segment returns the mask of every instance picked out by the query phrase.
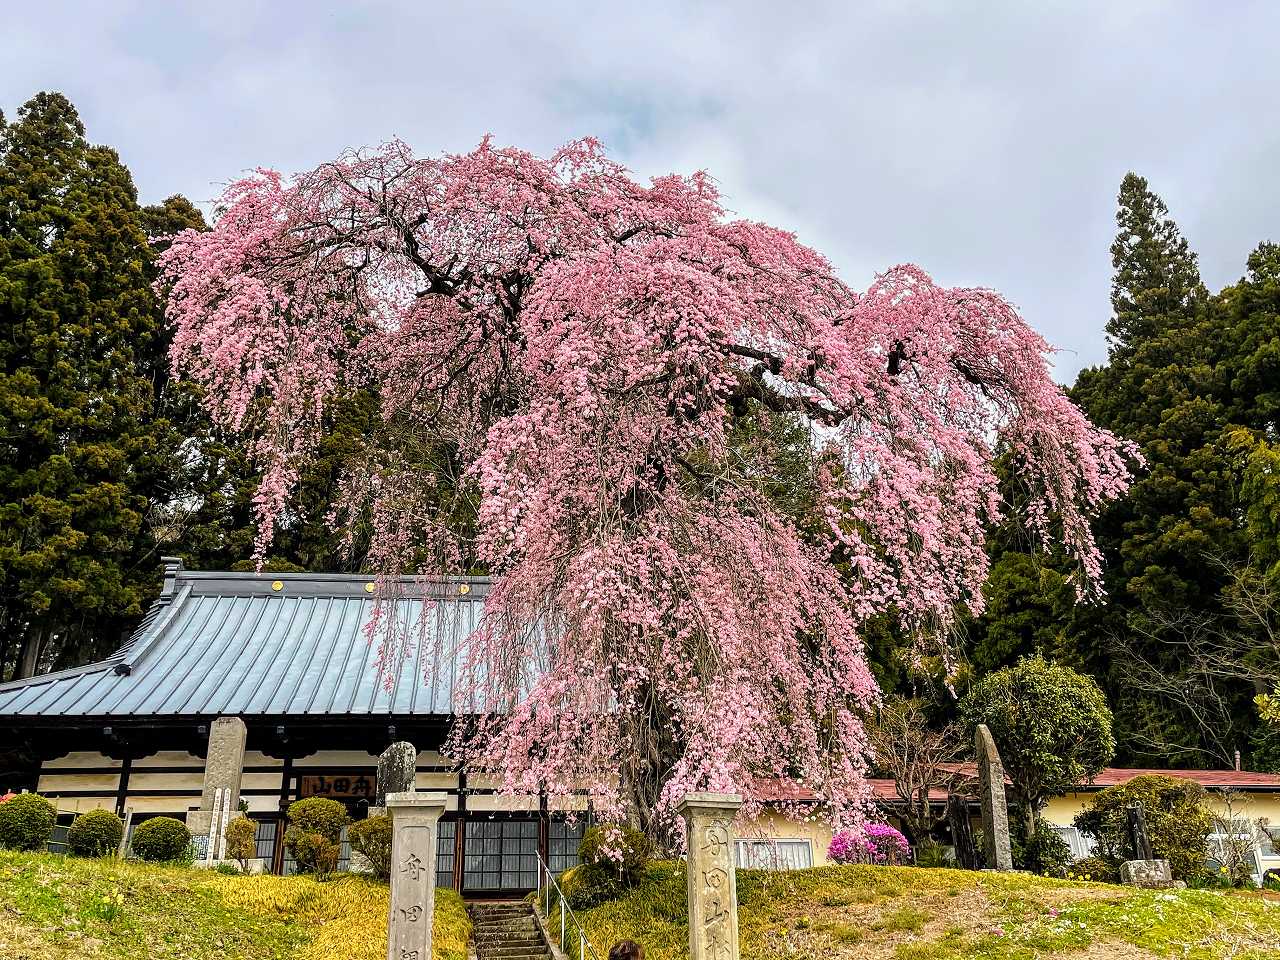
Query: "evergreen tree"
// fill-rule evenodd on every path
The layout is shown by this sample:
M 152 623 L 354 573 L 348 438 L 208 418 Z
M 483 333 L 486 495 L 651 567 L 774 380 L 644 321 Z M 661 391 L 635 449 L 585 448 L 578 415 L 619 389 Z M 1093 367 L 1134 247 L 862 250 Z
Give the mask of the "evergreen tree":
M 1104 682 L 1114 706 L 1123 762 L 1222 763 L 1224 744 L 1241 738 L 1243 731 L 1208 728 L 1199 714 L 1197 683 L 1181 661 L 1182 639 L 1170 631 L 1185 629 L 1193 618 L 1202 629 L 1215 629 L 1223 616 L 1221 595 L 1233 567 L 1247 557 L 1247 541 L 1240 528 L 1226 432 L 1231 415 L 1230 318 L 1205 293 L 1194 254 L 1162 202 L 1143 178 L 1131 173 L 1122 182 L 1112 255 L 1114 270 L 1108 365 L 1083 371 L 1070 393 L 1094 421 L 1138 443 L 1147 462 L 1128 498 L 1112 506 L 1099 521 L 1096 532 L 1107 559 L 1111 602 L 1106 608 L 1076 616 L 1068 630 L 1081 662 Z M 1177 697 L 1171 697 L 1168 684 L 1143 683 L 1147 674 L 1179 678 Z
M 1117 215 L 1118 234 L 1111 248 L 1113 267 L 1112 299 L 1113 315 L 1106 327 L 1110 343 L 1110 359 L 1113 364 L 1131 355 L 1141 345 L 1164 336 L 1170 329 L 1193 317 L 1207 295 L 1198 271 L 1197 260 L 1161 198 L 1151 191 L 1147 180 L 1130 171 L 1123 179 L 1118 197 L 1119 209 Z
M 1228 636 L 1238 626 L 1225 600 L 1236 570 L 1266 546 L 1270 504 L 1280 501 L 1270 480 L 1280 379 L 1275 248 L 1265 244 L 1251 257 L 1249 277 L 1211 299 L 1200 280 L 1195 256 L 1165 206 L 1143 178 L 1131 173 L 1123 181 L 1118 200 L 1108 364 L 1082 372 L 1070 394 L 1094 421 L 1137 443 L 1147 461 L 1128 497 L 1111 506 L 1095 524 L 1095 533 L 1106 557 L 1107 605 L 1081 608 L 1064 601 L 1064 566 L 1023 550 L 1014 530 L 996 531 L 985 615 L 973 625 L 971 659 L 981 673 L 1009 663 L 1022 654 L 1039 653 L 1088 671 L 1103 684 L 1114 707 L 1120 763 L 1221 764 L 1249 740 L 1253 714 L 1248 702 L 1255 691 L 1196 660 L 1213 636 Z
M 83 658 L 103 636 L 114 642 L 123 624 L 143 612 L 153 574 L 141 548 L 147 513 L 160 496 L 154 485 L 169 439 L 151 415 L 155 392 L 144 360 L 155 345 L 158 315 L 149 284 L 147 243 L 132 181 L 113 150 L 90 145 L 74 108 L 60 93 L 42 93 L 30 100 L 0 132 L 0 586 L 0 662 L 9 660 L 18 676 L 28 676 L 44 665 Z

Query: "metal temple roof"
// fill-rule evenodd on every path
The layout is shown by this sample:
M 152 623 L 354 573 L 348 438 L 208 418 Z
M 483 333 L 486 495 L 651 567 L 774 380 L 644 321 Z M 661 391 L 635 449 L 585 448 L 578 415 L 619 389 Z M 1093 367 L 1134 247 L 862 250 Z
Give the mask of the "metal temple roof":
M 164 590 L 128 643 L 105 660 L 77 668 L 0 685 L 0 718 L 111 718 L 251 716 L 444 716 L 453 713 L 458 645 L 479 623 L 488 586 L 487 578 L 461 578 L 444 582 L 401 581 L 396 601 L 383 601 L 383 616 L 395 616 L 412 642 L 408 655 L 378 663 L 378 644 L 369 642 L 367 629 L 377 602 L 370 577 L 315 574 L 263 574 L 184 571 L 178 561 L 166 562 Z

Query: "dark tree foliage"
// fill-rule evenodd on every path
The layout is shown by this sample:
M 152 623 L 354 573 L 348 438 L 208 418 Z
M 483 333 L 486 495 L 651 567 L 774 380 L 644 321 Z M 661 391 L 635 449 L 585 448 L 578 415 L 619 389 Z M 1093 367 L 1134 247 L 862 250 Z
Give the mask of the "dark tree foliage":
M 254 540 L 253 499 L 258 479 L 237 448 L 211 426 L 194 384 L 172 378 L 153 261 L 177 231 L 206 228 L 201 211 L 180 195 L 153 206 L 140 206 L 129 172 L 110 148 L 91 145 L 74 106 L 62 94 L 41 93 L 24 105 L 11 122 L 0 126 L 0 681 L 99 659 L 126 637 L 157 592 L 159 555 L 181 555 L 191 568 L 246 568 Z M 364 439 L 379 421 L 377 398 L 366 393 L 337 408 L 321 455 L 303 476 L 296 510 L 282 521 L 269 570 L 359 568 L 365 544 L 356 528 L 351 553 L 343 554 L 327 523 L 327 506 L 348 462 L 363 455 Z
M 117 638 L 123 625 L 144 611 L 153 579 L 145 533 L 148 517 L 163 494 L 168 426 L 152 416 L 155 396 L 148 355 L 156 348 L 158 315 L 149 284 L 149 252 L 133 182 L 113 150 L 89 145 L 74 107 L 60 94 L 39 94 L 0 133 L 0 657 L 20 676 L 101 653 L 100 638 Z
M 1236 571 L 1250 564 L 1275 565 L 1280 512 L 1276 434 L 1280 404 L 1280 256 L 1274 244 L 1263 244 L 1250 256 L 1248 276 L 1211 298 L 1200 280 L 1195 256 L 1162 202 L 1141 176 L 1127 175 L 1118 198 L 1108 364 L 1082 371 L 1070 395 L 1095 422 L 1137 442 L 1147 462 L 1126 499 L 1109 507 L 1094 529 L 1105 556 L 1109 603 L 1100 607 L 1073 607 L 1062 574 L 1066 568 L 1021 549 L 1015 531 L 997 531 L 983 617 L 972 626 L 970 658 L 980 674 L 1028 653 L 1042 654 L 1085 670 L 1100 681 L 1114 709 L 1120 763 L 1136 765 L 1204 766 L 1229 764 L 1236 746 L 1255 764 L 1272 764 L 1277 750 L 1258 740 L 1253 685 L 1224 678 L 1186 655 L 1185 632 L 1224 633 L 1239 629 L 1227 600 Z
M 1196 258 L 1162 200 L 1150 189 L 1147 180 L 1130 171 L 1123 179 L 1118 197 L 1117 236 L 1111 248 L 1114 271 L 1111 296 L 1113 315 L 1106 326 L 1110 344 L 1110 360 L 1112 364 L 1125 360 L 1142 345 L 1158 339 L 1194 316 L 1198 306 L 1208 298 L 1200 277 Z

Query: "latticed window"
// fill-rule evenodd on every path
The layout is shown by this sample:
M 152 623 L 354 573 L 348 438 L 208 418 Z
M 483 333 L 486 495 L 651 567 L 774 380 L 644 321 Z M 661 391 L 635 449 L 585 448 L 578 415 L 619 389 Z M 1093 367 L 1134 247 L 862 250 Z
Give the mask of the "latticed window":
M 473 821 L 467 824 L 464 836 L 464 887 L 469 890 L 502 890 L 535 889 L 537 882 L 538 827 L 537 820 L 517 820 Z
M 452 888 L 454 884 L 454 871 L 456 856 L 456 838 L 457 822 L 441 820 L 438 825 L 436 882 L 438 886 Z
M 559 873 L 579 864 L 578 850 L 586 828 L 585 822 L 581 819 L 572 824 L 565 821 L 552 821 L 549 828 L 548 847 L 548 867 L 554 873 Z
M 753 840 L 738 840 L 736 844 L 736 863 L 738 867 L 746 869 L 787 870 L 803 869 L 813 866 L 813 853 L 811 841 L 806 839 L 781 839 Z

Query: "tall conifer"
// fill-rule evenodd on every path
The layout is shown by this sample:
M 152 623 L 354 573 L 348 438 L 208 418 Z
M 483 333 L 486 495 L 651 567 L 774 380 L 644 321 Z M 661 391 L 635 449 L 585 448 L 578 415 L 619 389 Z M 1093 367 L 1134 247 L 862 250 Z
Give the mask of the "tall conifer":
M 149 253 L 132 180 L 112 149 L 90 145 L 74 106 L 59 93 L 43 93 L 32 98 L 0 133 L 0 586 L 0 634 L 16 675 L 26 676 L 53 662 L 79 658 L 103 636 L 114 640 L 122 624 L 143 610 L 152 571 L 139 552 L 147 514 L 157 499 L 154 484 L 170 441 L 152 416 L 154 389 L 144 363 L 155 343 L 158 314 L 149 285 Z

